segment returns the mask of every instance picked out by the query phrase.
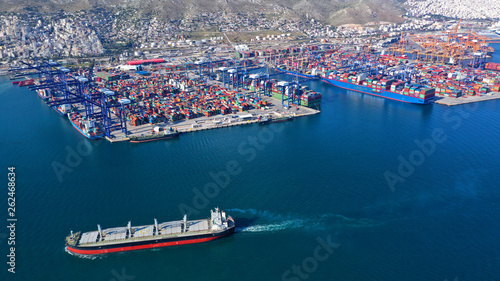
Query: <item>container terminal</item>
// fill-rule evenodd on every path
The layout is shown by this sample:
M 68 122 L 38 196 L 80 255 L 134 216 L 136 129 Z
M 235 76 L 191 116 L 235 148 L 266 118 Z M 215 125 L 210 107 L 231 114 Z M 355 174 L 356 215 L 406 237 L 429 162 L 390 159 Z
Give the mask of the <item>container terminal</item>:
M 322 95 L 302 85 L 303 79 L 317 79 L 337 87 L 399 101 L 424 105 L 432 103 L 454 105 L 500 98 L 500 65 L 486 61 L 494 50 L 487 45 L 491 40 L 471 32 L 458 34 L 456 29 L 443 35 L 403 35 L 382 53 L 374 53 L 370 46 L 341 47 L 333 44 L 307 45 L 277 49 L 236 51 L 233 57 L 212 57 L 208 54 L 195 61 L 183 56 L 171 61 L 162 58 L 132 61 L 114 68 L 94 68 L 71 71 L 51 61 L 35 61 L 25 67 L 11 70 L 13 83 L 35 90 L 44 101 L 62 115 L 66 115 L 75 129 L 89 139 L 105 138 L 112 142 L 121 141 L 143 142 L 176 137 L 182 133 L 252 123 L 268 124 L 275 120 L 288 120 L 295 117 L 319 113 Z M 278 73 L 289 74 L 285 80 Z
M 279 80 L 273 78 L 279 74 L 271 73 L 266 69 L 266 65 L 250 60 L 235 60 L 219 59 L 209 59 L 179 64 L 166 63 L 164 59 L 131 61 L 127 64 L 129 71 L 100 68 L 72 71 L 51 61 L 38 61 L 19 69 L 13 69 L 14 84 L 21 84 L 37 92 L 39 97 L 60 114 L 67 116 L 72 126 L 81 134 L 90 139 L 105 138 L 112 142 L 119 141 L 129 141 L 134 143 L 173 138 L 182 133 L 260 122 L 265 119 L 271 122 L 319 113 L 322 95 L 300 84 L 299 79 Z
M 364 46 L 356 49 L 337 46 L 323 52 L 304 52 L 302 48 L 291 48 L 283 52 L 272 53 L 265 58 L 275 69 L 290 74 L 310 78 L 316 78 L 340 88 L 404 102 L 420 104 L 438 103 L 446 105 L 456 105 L 500 98 L 500 64 L 486 61 L 495 50 L 487 44 L 496 42 L 485 36 L 481 36 L 473 32 L 458 33 L 459 22 L 454 30 L 446 32 L 442 35 L 403 35 L 383 52 L 375 54 L 370 46 Z

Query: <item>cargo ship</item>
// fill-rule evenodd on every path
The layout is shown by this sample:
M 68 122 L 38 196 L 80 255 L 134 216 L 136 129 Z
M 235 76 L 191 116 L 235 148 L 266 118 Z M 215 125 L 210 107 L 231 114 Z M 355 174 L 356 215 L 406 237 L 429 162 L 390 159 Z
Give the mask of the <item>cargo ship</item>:
M 120 227 L 105 229 L 101 229 L 100 225 L 97 226 L 98 230 L 84 233 L 79 232 L 73 233 L 66 237 L 66 249 L 69 253 L 85 255 L 95 255 L 144 249 L 156 248 L 186 244 L 200 243 L 220 238 L 234 233 L 235 225 L 234 220 L 223 211 L 216 207 L 211 213 L 210 218 L 197 220 L 188 221 L 186 214 L 181 221 L 175 221 L 159 223 L 154 218 L 154 224 L 141 226 L 132 227 L 130 221 L 126 227 Z
M 74 109 L 72 105 L 70 104 L 62 104 L 60 105 L 52 105 L 51 107 L 58 113 L 63 116 L 68 114 L 69 113 L 73 112 Z M 48 99 L 45 100 L 49 102 L 54 102 L 62 98 L 57 97 L 54 97 L 53 94 L 50 98 L 49 96 Z M 43 98 L 42 95 L 41 97 Z M 39 95 L 40 97 L 40 94 Z
M 51 96 L 50 91 L 51 93 L 50 89 L 40 89 L 36 90 L 36 91 L 39 97 L 43 99 L 44 100 L 48 100 Z
M 137 143 L 148 142 L 152 141 L 168 139 L 178 137 L 180 133 L 177 130 L 169 129 L 170 130 L 160 131 L 153 134 L 141 136 L 134 136 L 130 138 L 130 142 L 133 143 Z
M 486 48 L 486 52 L 488 56 L 492 56 L 494 54 L 495 50 L 493 47 L 489 46 Z
M 322 76 L 321 80 L 334 86 L 341 88 L 375 96 L 415 104 L 430 104 L 434 99 L 435 93 L 435 89 L 425 88 L 417 84 L 405 84 L 400 81 L 396 81 L 380 79 L 381 80 L 371 79 L 371 81 L 355 79 L 350 79 L 347 77 L 342 77 L 338 79 L 330 77 L 329 78 Z
M 322 81 L 337 87 L 362 93 L 404 102 L 408 103 L 423 104 L 431 103 L 434 99 L 434 90 L 425 88 L 419 85 L 411 84 L 414 87 L 405 87 L 401 81 L 397 81 L 380 79 L 367 79 L 367 76 L 361 77 L 353 76 L 348 73 L 343 73 L 336 76 L 320 74 L 319 76 Z M 276 68 L 281 71 L 284 71 L 288 74 L 301 76 L 305 75 L 297 72 Z
M 27 79 L 25 80 L 19 81 L 19 83 L 17 85 L 21 87 L 34 85 L 35 84 L 35 80 L 33 79 Z
M 98 125 L 96 121 L 92 119 L 87 119 L 83 117 L 78 113 L 68 113 L 68 117 L 70 121 L 73 126 L 79 133 L 88 138 L 92 140 L 100 139 L 104 137 L 104 133 Z
M 12 81 L 12 84 L 20 86 L 20 87 L 33 85 L 35 84 L 35 80 L 33 79 L 24 79 L 26 80 L 22 80 Z

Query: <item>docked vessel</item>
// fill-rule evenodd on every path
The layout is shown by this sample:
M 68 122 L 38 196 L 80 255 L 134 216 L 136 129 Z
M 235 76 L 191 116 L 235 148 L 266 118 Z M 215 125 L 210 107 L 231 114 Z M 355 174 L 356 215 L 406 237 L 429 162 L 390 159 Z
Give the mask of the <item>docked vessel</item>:
M 259 118 L 259 119 L 258 123 L 262 125 L 266 124 L 282 122 L 293 120 L 294 116 L 290 116 L 282 116 L 274 117 L 274 118 L 270 116 Z
M 134 136 L 130 138 L 130 142 L 133 143 L 137 143 L 148 142 L 152 141 L 168 139 L 176 137 L 178 137 L 180 133 L 178 131 L 171 128 L 168 130 L 159 131 L 158 127 L 156 127 L 152 134 L 140 136 Z
M 409 85 L 410 87 L 388 80 L 378 80 L 374 82 L 365 80 L 359 81 L 355 79 L 349 79 L 346 77 L 341 79 L 321 77 L 321 80 L 337 87 L 358 92 L 408 103 L 421 104 L 429 104 L 434 100 L 435 90 L 420 87 L 420 85 Z
M 65 105 L 53 106 L 51 107 L 58 113 L 63 116 L 72 111 L 72 107 L 69 105 L 63 104 Z
M 104 133 L 99 125 L 95 120 L 91 119 L 87 119 L 83 117 L 78 113 L 72 113 L 67 115 L 70 121 L 74 128 L 84 136 L 88 138 L 93 140 L 102 138 L 104 137 Z
M 81 232 L 73 233 L 66 237 L 66 249 L 71 253 L 86 255 L 95 255 L 109 253 L 162 247 L 205 242 L 226 236 L 234 233 L 235 224 L 232 218 L 218 208 L 211 211 L 211 217 L 206 219 L 188 221 L 185 214 L 183 220 L 159 223 L 155 219 L 153 225 L 148 225 L 132 227 L 130 221 L 126 227 L 111 228 L 102 230 L 99 224 L 97 231 L 82 233 Z
M 493 47 L 489 46 L 485 49 L 487 50 L 487 55 L 490 56 L 494 54 L 495 50 Z
M 428 91 L 431 89 L 425 89 L 422 87 L 417 87 L 415 84 L 415 89 L 410 89 L 408 86 L 406 91 L 402 81 L 396 81 L 380 79 L 367 79 L 366 76 L 360 79 L 356 76 L 353 76 L 348 73 L 344 73 L 335 75 L 331 73 L 327 75 L 319 75 L 321 81 L 325 82 L 337 87 L 362 93 L 399 101 L 418 104 L 426 104 L 431 103 L 434 99 L 434 91 Z M 277 69 L 291 75 L 296 75 L 304 77 L 305 74 L 279 68 Z
M 57 113 L 58 113 L 63 116 L 68 114 L 69 113 L 73 112 L 74 109 L 72 105 L 68 104 L 61 104 L 63 105 L 51 106 Z M 58 98 L 50 97 L 47 99 L 50 103 L 50 101 L 54 101 L 60 99 Z
M 27 80 L 13 81 L 12 80 L 12 84 L 14 84 L 20 86 L 20 87 L 33 85 L 35 84 L 35 80 L 33 79 L 25 79 Z
M 51 89 L 47 87 L 48 88 L 42 88 L 36 89 L 36 91 L 39 97 L 43 100 L 45 101 L 50 99 L 52 97 L 52 93 Z M 36 80 L 35 83 L 36 86 L 39 87 L 40 87 L 40 80 Z
M 51 93 L 50 89 L 40 89 L 36 90 L 36 91 L 39 97 L 43 99 L 43 100 L 47 100 L 51 97 Z

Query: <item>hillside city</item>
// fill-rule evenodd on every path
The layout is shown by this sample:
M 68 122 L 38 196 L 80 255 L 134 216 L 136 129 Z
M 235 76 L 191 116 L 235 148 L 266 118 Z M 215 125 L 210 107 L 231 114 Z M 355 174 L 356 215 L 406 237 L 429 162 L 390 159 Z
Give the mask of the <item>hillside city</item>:
M 409 0 L 404 4 L 411 6 L 407 14 L 414 16 L 435 15 L 440 15 L 452 18 L 463 19 L 496 19 L 500 18 L 500 1 L 494 0 L 455 0 L 451 1 L 447 0 Z

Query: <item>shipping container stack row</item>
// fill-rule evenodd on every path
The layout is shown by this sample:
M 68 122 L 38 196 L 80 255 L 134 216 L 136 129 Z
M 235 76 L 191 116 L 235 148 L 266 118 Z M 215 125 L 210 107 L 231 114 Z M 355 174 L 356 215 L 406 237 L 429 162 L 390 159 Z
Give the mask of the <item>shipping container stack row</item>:
M 497 63 L 489 62 L 485 64 L 485 69 L 488 70 L 493 70 L 500 71 L 500 63 Z
M 337 80 L 343 82 L 364 86 L 371 89 L 371 91 L 380 93 L 382 91 L 390 91 L 398 94 L 410 96 L 423 99 L 431 99 L 434 95 L 434 89 L 430 89 L 418 84 L 406 84 L 405 82 L 392 79 L 385 78 L 381 75 L 374 77 L 367 77 L 366 74 L 358 74 L 355 72 L 346 73 L 342 73 L 328 72 L 325 77 L 329 79 Z
M 287 98 L 289 95 L 295 99 L 299 100 L 299 104 L 295 104 L 313 108 L 317 108 L 321 104 L 322 98 L 322 94 L 315 92 L 311 90 L 306 86 L 302 86 L 296 91 L 292 91 L 292 93 L 288 93 L 286 90 L 284 94 Z M 271 90 L 270 95 L 272 97 L 279 100 L 282 100 L 283 91 L 282 88 L 278 87 L 278 80 L 274 79 L 262 82 L 262 86 Z
M 417 84 L 406 84 L 402 90 L 402 94 L 405 95 L 409 96 L 426 100 L 431 98 L 435 96 L 435 89 L 433 88 L 427 88 L 421 85 Z
M 127 120 L 132 126 L 136 126 L 149 123 L 153 124 L 166 121 L 175 121 L 185 119 L 190 119 L 205 116 L 213 116 L 219 114 L 223 115 L 241 111 L 246 111 L 253 108 L 264 108 L 270 105 L 266 101 L 256 98 L 248 99 L 240 93 L 216 86 L 212 86 L 208 87 L 198 83 L 179 74 L 170 74 L 166 75 L 157 75 L 149 77 L 142 77 L 134 80 L 122 81 L 113 81 L 105 84 L 106 87 L 116 93 L 108 99 L 117 100 L 121 98 L 128 98 L 133 102 L 129 105 L 125 106 Z M 181 91 L 178 86 L 184 84 L 189 86 L 200 87 L 198 90 L 190 92 Z M 118 109 L 112 109 L 115 114 L 119 114 Z
M 315 92 L 311 90 L 306 86 L 302 86 L 300 90 L 300 101 L 301 105 L 308 107 L 319 107 L 321 103 L 322 99 L 322 94 L 320 93 Z
M 344 52 L 340 50 L 329 55 L 324 55 L 317 58 L 306 60 L 299 62 L 300 66 L 309 70 L 316 69 L 320 73 L 322 77 L 326 77 L 327 73 L 332 71 L 349 73 L 351 75 L 356 75 L 350 72 L 353 68 L 352 72 L 357 71 L 363 68 L 375 68 L 382 65 L 386 68 L 392 67 L 398 65 L 397 63 L 388 61 L 380 61 L 379 57 L 368 54 L 363 54 Z
M 453 97 L 459 97 L 465 95 L 481 95 L 489 93 L 490 91 L 497 92 L 500 90 L 500 73 L 493 71 L 464 68 L 462 68 L 455 66 L 442 65 L 438 66 L 434 65 L 418 65 L 422 76 L 428 80 L 428 85 L 435 88 L 437 96 L 438 95 Z

